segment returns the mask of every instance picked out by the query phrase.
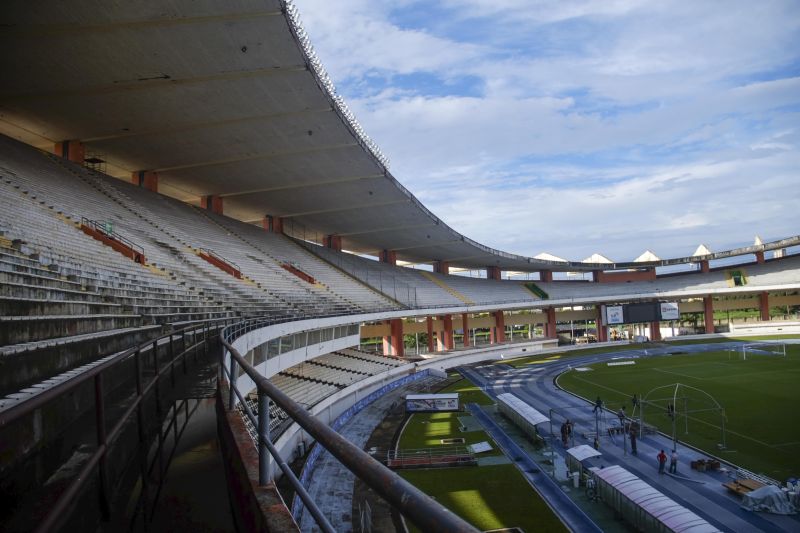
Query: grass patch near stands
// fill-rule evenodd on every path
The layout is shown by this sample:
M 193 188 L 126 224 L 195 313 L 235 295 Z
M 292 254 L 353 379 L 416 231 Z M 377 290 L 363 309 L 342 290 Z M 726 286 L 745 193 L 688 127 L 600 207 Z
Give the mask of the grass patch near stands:
M 446 507 L 482 531 L 519 526 L 525 531 L 548 532 L 566 532 L 565 527 L 512 464 L 492 466 L 421 470 L 406 470 L 398 471 L 401 476 Z M 411 531 L 420 531 L 407 522 Z
M 454 438 L 465 438 L 465 445 L 473 444 L 484 441 L 490 442 L 494 449 L 485 455 L 501 455 L 494 442 L 485 431 L 459 432 L 460 423 L 457 417 L 470 415 L 465 412 L 434 412 L 430 413 L 414 413 L 410 418 L 403 432 L 399 442 L 399 449 L 414 449 L 436 447 L 442 446 L 441 439 Z M 468 380 L 463 379 L 439 391 L 441 393 L 459 392 L 459 402 L 462 407 L 468 403 L 476 403 L 484 405 L 492 405 L 492 400 L 475 385 Z
M 520 526 L 526 531 L 563 532 L 567 530 L 556 516 L 539 496 L 513 464 L 410 470 L 398 470 L 398 474 L 482 531 Z M 483 431 L 460 432 L 458 417 L 470 415 L 464 412 L 446 412 L 442 413 L 416 413 L 412 415 L 400 438 L 399 445 L 401 449 L 425 448 L 442 446 L 439 440 L 449 438 L 464 438 L 467 445 L 487 440 L 494 449 L 480 456 L 502 455 L 495 442 Z M 458 392 L 460 404 L 475 403 L 491 406 L 492 400 L 470 381 L 462 379 L 439 392 Z M 408 522 L 411 532 L 420 531 Z
M 721 442 L 720 415 L 714 412 L 689 414 L 689 433 L 685 435 L 685 419 L 679 414 L 677 421 L 678 439 L 753 471 L 782 481 L 800 474 L 800 424 L 796 423 L 797 385 L 800 380 L 800 345 L 786 345 L 786 357 L 755 355 L 743 361 L 737 351 L 718 351 L 695 354 L 635 358 L 634 365 L 608 366 L 606 362 L 588 365 L 593 371 L 585 372 L 569 371 L 557 378 L 559 386 L 592 400 L 599 395 L 610 409 L 615 410 L 624 405 L 631 414 L 631 397 L 635 392 L 640 398 L 655 387 L 680 383 L 701 389 L 715 398 L 725 409 L 727 450 L 719 450 L 717 444 Z M 645 422 L 658 426 L 661 431 L 672 435 L 672 422 L 664 409 L 654 408 L 645 412 Z M 688 402 L 699 405 L 702 400 L 687 394 Z M 663 390 L 659 396 L 663 398 L 669 394 Z

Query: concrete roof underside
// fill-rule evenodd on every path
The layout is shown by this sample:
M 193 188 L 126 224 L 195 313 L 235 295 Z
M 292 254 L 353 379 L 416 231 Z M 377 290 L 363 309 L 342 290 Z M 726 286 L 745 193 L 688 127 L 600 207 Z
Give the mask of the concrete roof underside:
M 373 255 L 383 249 L 396 250 L 399 260 L 417 263 L 441 260 L 466 269 L 495 266 L 514 271 L 637 268 L 698 261 L 691 257 L 648 263 L 593 264 L 545 261 L 494 250 L 462 236 L 432 214 L 390 174 L 376 150 L 334 94 L 291 9 L 278 0 L 181 0 L 141 2 L 98 0 L 80 2 L 7 0 L 0 14 L 3 80 L 0 89 L 0 132 L 47 150 L 60 140 L 80 140 L 89 152 L 107 161 L 109 174 L 128 180 L 133 171 L 158 171 L 160 192 L 195 204 L 203 194 L 223 196 L 225 214 L 245 221 L 258 221 L 266 214 L 284 217 L 287 225 L 320 235 L 340 234 L 345 250 Z M 733 255 L 800 244 L 799 237 L 722 254 Z

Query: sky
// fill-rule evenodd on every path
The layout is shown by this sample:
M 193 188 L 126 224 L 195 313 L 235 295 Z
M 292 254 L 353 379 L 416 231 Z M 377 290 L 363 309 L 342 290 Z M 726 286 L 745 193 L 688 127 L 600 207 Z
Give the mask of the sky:
M 304 26 L 323 65 L 362 126 L 389 159 L 391 173 L 441 219 L 466 236 L 497 249 L 531 256 L 544 252 L 579 261 L 597 251 L 616 261 L 632 260 L 647 248 L 663 258 L 690 255 L 700 242 L 714 251 L 751 245 L 756 234 L 766 242 L 800 233 L 800 1 L 712 1 L 442 0 L 294 0 Z

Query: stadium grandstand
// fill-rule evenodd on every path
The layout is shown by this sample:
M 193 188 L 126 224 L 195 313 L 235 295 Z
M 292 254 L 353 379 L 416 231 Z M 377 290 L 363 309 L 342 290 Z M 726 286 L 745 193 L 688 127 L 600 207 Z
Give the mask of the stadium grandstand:
M 0 530 L 148 530 L 158 519 L 160 482 L 169 478 L 169 461 L 200 389 L 210 399 L 226 476 L 217 483 L 231 502 L 238 530 L 354 530 L 356 520 L 334 516 L 338 501 L 312 498 L 313 467 L 326 449 L 341 462 L 351 481 L 342 507 L 353 508 L 353 478 L 367 485 L 407 520 L 423 531 L 471 531 L 475 529 L 337 432 L 372 402 L 396 391 L 436 390 L 454 367 L 493 360 L 507 350 L 541 351 L 570 341 L 563 327 L 581 323 L 587 340 L 605 343 L 624 330 L 653 341 L 680 334 L 723 334 L 741 326 L 715 316 L 715 311 L 757 310 L 758 318 L 744 325 L 764 333 L 800 330 L 800 323 L 775 319 L 770 309 L 800 306 L 800 236 L 675 258 L 605 263 L 528 257 L 493 249 L 463 236 L 434 215 L 393 176 L 384 157 L 347 108 L 316 57 L 292 3 L 280 1 L 71 2 L 11 0 L 2 7 L 3 80 L 0 86 L 0 445 Z

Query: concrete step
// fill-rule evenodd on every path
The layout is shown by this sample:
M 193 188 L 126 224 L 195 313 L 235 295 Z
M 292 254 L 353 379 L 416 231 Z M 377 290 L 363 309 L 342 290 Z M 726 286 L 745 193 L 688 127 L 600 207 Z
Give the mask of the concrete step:
M 3 369 L 0 373 L 0 396 L 4 396 L 109 354 L 116 353 L 145 342 L 161 334 L 162 326 L 152 325 L 140 327 L 117 329 L 5 346 L 0 347 L 0 363 Z
M 9 345 L 89 333 L 94 333 L 108 330 L 128 328 L 141 326 L 143 321 L 141 316 L 137 315 L 103 314 L 95 314 L 91 315 L 57 315 L 35 316 L 8 316 L 0 317 L 0 346 Z
M 0 296 L 0 315 L 11 316 L 61 315 L 115 314 L 120 312 L 122 306 L 116 303 L 98 302 L 91 302 L 76 300 L 61 300 L 18 298 Z

